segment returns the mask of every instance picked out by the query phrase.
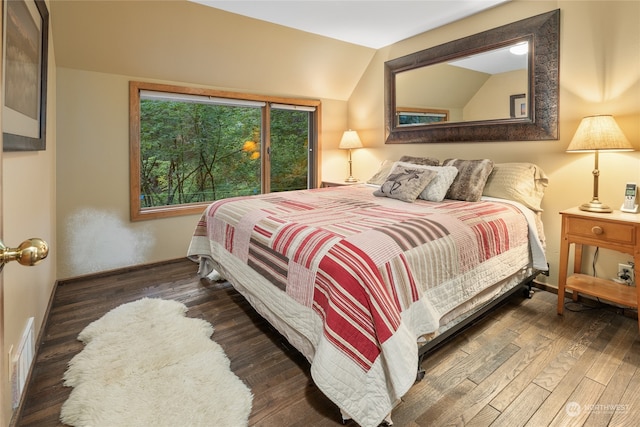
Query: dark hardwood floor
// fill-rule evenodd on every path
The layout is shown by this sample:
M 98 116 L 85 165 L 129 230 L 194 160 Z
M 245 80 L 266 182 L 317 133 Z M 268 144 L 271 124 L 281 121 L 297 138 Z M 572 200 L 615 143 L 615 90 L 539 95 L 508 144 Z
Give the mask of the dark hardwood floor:
M 425 359 L 423 366 L 426 371 L 424 380 L 415 384 L 393 413 L 394 426 L 439 426 L 443 425 L 486 426 L 640 426 L 640 344 L 636 321 L 609 307 L 578 311 L 565 311 L 564 317 L 555 314 L 556 294 L 538 290 L 531 299 L 515 297 Z M 251 426 L 342 426 L 339 410 L 312 384 L 307 361 L 270 327 L 228 283 L 207 283 L 198 279 L 195 264 L 185 259 L 105 275 L 76 279 L 58 284 L 23 405 L 13 424 L 17 426 L 60 426 L 59 411 L 71 390 L 62 384 L 62 377 L 69 360 L 83 348 L 75 338 L 84 327 L 118 305 L 146 297 L 173 299 L 188 305 L 188 316 L 206 319 L 214 325 L 213 339 L 223 347 L 231 362 L 231 368 L 252 390 L 254 398 L 250 422 Z

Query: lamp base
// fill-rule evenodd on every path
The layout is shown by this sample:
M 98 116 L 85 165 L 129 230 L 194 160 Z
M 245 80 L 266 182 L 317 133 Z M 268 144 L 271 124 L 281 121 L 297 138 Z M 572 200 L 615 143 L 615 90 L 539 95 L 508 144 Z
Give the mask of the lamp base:
M 350 176 L 344 180 L 346 181 L 345 182 L 349 183 L 353 183 L 358 182 L 358 180 L 352 176 Z
M 597 200 L 592 200 L 591 202 L 580 205 L 578 209 L 585 211 L 599 213 L 609 213 L 613 212 L 613 209 Z

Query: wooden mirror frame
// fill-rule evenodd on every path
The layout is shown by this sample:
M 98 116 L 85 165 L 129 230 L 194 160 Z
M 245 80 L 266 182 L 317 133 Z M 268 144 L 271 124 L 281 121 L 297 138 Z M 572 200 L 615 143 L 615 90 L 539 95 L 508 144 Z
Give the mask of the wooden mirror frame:
M 385 131 L 387 144 L 402 143 L 501 141 L 558 140 L 559 66 L 559 50 L 560 10 L 552 11 L 430 48 L 385 62 Z M 462 122 L 450 122 L 404 127 L 397 125 L 395 120 L 396 104 L 396 74 L 402 72 L 506 46 L 517 41 L 530 41 L 528 76 L 528 109 L 529 117 Z

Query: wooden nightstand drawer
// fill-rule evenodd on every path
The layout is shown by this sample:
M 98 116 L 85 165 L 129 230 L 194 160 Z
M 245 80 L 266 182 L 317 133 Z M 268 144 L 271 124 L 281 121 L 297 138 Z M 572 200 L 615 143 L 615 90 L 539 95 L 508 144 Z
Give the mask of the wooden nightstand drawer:
M 609 242 L 614 242 L 629 245 L 635 245 L 635 227 L 631 224 L 607 222 L 589 218 L 569 218 L 567 222 L 567 227 L 566 231 L 571 235 L 575 235 L 597 240 Z

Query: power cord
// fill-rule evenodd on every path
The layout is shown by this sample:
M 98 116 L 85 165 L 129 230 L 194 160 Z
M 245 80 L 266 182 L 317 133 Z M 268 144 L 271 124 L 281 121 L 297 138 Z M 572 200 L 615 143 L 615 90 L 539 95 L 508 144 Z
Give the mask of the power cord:
M 597 304 L 593 306 L 585 303 L 583 298 L 582 302 L 569 301 L 565 302 L 564 305 L 565 309 L 572 312 L 582 312 L 607 308 L 608 305 L 603 303 L 597 298 Z
M 638 308 L 622 307 L 605 303 L 604 303 L 598 298 L 594 300 L 582 298 L 580 302 L 569 300 L 564 303 L 564 308 L 569 311 L 574 312 L 582 312 L 601 309 L 612 310 L 617 313 L 629 317 L 639 316 Z M 595 247 L 595 249 L 592 260 L 592 268 L 593 276 L 597 278 L 596 264 L 599 253 L 599 247 Z M 619 275 L 619 279 L 625 283 L 630 285 L 629 281 L 631 278 L 627 270 L 623 270 L 623 272 Z M 594 302 L 596 305 L 591 305 L 585 302 L 587 301 Z M 629 265 L 634 268 L 634 264 L 630 260 Z
M 596 300 L 583 299 L 579 302 L 572 301 L 566 301 L 564 304 L 565 310 L 573 312 L 583 312 L 597 310 L 606 310 L 615 312 L 617 314 L 632 318 L 637 317 L 638 315 L 638 309 L 634 308 L 617 306 L 602 302 L 599 298 Z M 595 306 L 585 302 L 588 301 L 596 303 Z

